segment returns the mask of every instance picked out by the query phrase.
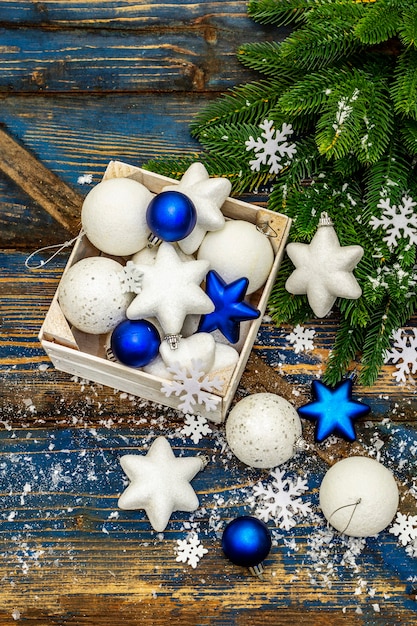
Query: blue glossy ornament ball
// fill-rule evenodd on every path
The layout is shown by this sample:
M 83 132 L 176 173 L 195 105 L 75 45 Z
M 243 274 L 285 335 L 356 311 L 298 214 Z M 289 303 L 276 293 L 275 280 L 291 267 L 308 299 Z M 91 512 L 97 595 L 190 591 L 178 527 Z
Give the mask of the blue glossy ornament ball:
M 197 219 L 197 215 L 195 207 L 193 203 L 185 194 L 175 191 L 166 191 L 158 194 L 154 197 L 148 206 L 146 214 L 146 218 L 147 224 L 152 233 L 160 239 L 167 242 L 175 242 L 183 239 L 189 235 L 195 227 Z
M 222 540 L 222 544 L 223 552 L 230 561 L 237 565 L 250 568 L 260 564 L 270 552 L 272 541 L 268 527 L 260 520 L 251 516 L 240 516 L 231 521 L 226 527 L 223 533 Z
M 110 343 L 111 349 L 116 359 L 123 364 L 132 367 L 143 367 L 152 361 L 158 354 L 161 341 L 158 331 L 153 324 L 145 320 L 126 320 L 122 322 L 113 330 Z

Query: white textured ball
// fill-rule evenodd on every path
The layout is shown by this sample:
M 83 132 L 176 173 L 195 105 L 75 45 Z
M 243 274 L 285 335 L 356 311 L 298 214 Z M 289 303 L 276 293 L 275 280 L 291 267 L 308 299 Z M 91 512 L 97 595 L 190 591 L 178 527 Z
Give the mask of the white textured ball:
M 103 257 L 90 257 L 81 260 L 69 268 L 62 278 L 58 291 L 58 298 L 60 306 L 64 315 L 70 323 L 83 332 L 93 334 L 103 334 L 112 330 L 122 321 L 126 318 L 126 311 L 135 294 L 123 293 L 119 275 L 123 268 L 121 264 L 114 260 Z
M 153 197 L 152 193 L 142 184 L 131 179 L 123 178 L 115 178 L 103 181 L 95 186 L 87 195 L 84 201 L 81 213 L 82 227 L 91 243 L 106 254 L 118 256 L 129 256 L 146 246 L 150 231 L 146 221 L 146 210 Z
M 325 475 L 320 488 L 320 505 L 324 515 L 330 524 L 339 531 L 347 535 L 357 537 L 368 537 L 378 533 L 388 526 L 394 517 L 398 507 L 399 497 L 398 488 L 392 472 L 375 460 L 367 457 L 353 456 L 338 462 L 329 469 Z
M 301 423 L 296 409 L 285 399 L 275 394 L 269 393 L 258 393 L 246 397 L 239 401 L 231 411 L 226 423 L 226 439 L 232 451 L 239 460 L 252 467 L 259 468 L 271 468 L 282 464 L 294 455 L 295 445 L 302 433 Z
M 240 220 L 229 220 L 222 229 L 214 232 L 207 233 L 198 251 L 198 259 L 209 260 L 211 269 L 216 271 L 227 284 L 244 276 L 250 281 L 246 294 L 250 294 L 254 292 L 264 284 L 268 277 L 274 260 L 274 253 L 268 237 L 261 233 L 254 224 Z

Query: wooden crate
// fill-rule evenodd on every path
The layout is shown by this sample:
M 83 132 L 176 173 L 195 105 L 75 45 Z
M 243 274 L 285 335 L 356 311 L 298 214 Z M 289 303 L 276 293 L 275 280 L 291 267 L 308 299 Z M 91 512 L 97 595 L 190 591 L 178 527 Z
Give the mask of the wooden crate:
M 52 301 L 39 334 L 41 344 L 57 369 L 170 407 L 177 408 L 182 399 L 174 396 L 167 398 L 161 391 L 162 379 L 139 370 L 125 366 L 106 358 L 104 337 L 83 334 L 71 327 L 63 315 L 58 302 L 57 292 Z M 224 380 L 223 389 L 219 394 L 216 409 L 207 412 L 202 405 L 197 412 L 214 422 L 219 423 L 223 421 L 231 404 L 254 342 L 282 259 L 291 221 L 286 216 L 229 197 L 221 209 L 226 218 L 244 220 L 268 229 L 275 256 L 274 262 L 269 276 L 263 287 L 250 297 L 250 303 L 261 311 L 260 317 L 248 324 L 246 334 L 240 342 L 240 352 L 237 364 L 229 371 L 214 372 Z M 103 178 L 126 177 L 131 178 L 145 185 L 151 192 L 158 193 L 167 185 L 178 182 L 173 180 L 118 161 L 110 161 Z M 83 258 L 101 254 L 84 236 L 77 241 L 64 272 L 72 265 Z

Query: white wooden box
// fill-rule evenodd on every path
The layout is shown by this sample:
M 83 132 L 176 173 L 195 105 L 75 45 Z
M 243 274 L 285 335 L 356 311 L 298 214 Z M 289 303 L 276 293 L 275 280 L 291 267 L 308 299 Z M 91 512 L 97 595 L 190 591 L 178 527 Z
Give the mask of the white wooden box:
M 56 368 L 73 375 L 114 388 L 169 407 L 177 408 L 182 399 L 175 396 L 167 397 L 161 391 L 162 379 L 107 359 L 105 349 L 105 340 L 103 336 L 86 335 L 70 327 L 61 310 L 56 292 L 39 333 L 40 342 Z M 274 252 L 275 258 L 269 277 L 263 287 L 250 297 L 250 303 L 262 312 L 259 318 L 246 325 L 248 329 L 246 335 L 239 341 L 240 349 L 239 359 L 235 367 L 229 371 L 216 372 L 224 381 L 222 390 L 217 397 L 216 409 L 208 412 L 203 405 L 195 412 L 214 422 L 220 423 L 225 419 L 251 351 L 282 259 L 291 221 L 288 217 L 229 197 L 221 209 L 226 218 L 244 220 L 267 229 Z M 178 181 L 117 161 L 110 161 L 103 178 L 127 177 L 138 181 L 155 193 L 161 192 L 164 186 Z M 65 270 L 82 258 L 102 254 L 83 236 L 75 245 Z

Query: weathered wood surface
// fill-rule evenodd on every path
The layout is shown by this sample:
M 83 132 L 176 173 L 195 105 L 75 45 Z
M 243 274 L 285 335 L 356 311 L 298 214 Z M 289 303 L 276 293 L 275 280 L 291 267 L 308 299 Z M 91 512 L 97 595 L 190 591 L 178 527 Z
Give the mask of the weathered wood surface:
M 402 513 L 416 515 L 416 506 L 417 402 L 414 384 L 399 385 L 392 379 L 393 366 L 386 366 L 373 388 L 356 388 L 356 396 L 373 408 L 370 416 L 357 425 L 358 437 L 354 444 L 331 441 L 315 446 L 310 425 L 304 423 L 304 436 L 312 446 L 285 466 L 290 475 L 308 476 L 309 492 L 304 496 L 312 505 L 314 515 L 301 520 L 290 532 L 271 526 L 275 542 L 267 561 L 264 583 L 223 559 L 220 543 L 221 529 L 230 518 L 251 511 L 251 487 L 269 473 L 248 469 L 231 456 L 225 445 L 223 427 L 214 427 L 197 445 L 180 432 L 184 419 L 175 412 L 53 370 L 36 337 L 65 265 L 67 251 L 37 272 L 26 270 L 25 259 L 36 248 L 65 241 L 69 231 L 36 201 L 35 189 L 24 188 L 0 172 L 0 534 L 0 625 L 14 623 L 110 626 L 116 624 L 255 625 L 259 624 L 414 625 L 417 615 L 417 565 L 388 530 L 353 547 L 336 535 L 326 544 L 326 527 L 318 507 L 318 488 L 328 465 L 353 453 L 377 455 L 394 472 L 400 488 Z M 139 166 L 159 154 L 182 154 L 198 151 L 199 145 L 189 136 L 188 125 L 194 114 L 220 91 L 246 79 L 249 75 L 233 57 L 238 43 L 271 38 L 273 30 L 255 25 L 246 16 L 246 2 L 143 2 L 123 1 L 37 2 L 0 0 L 0 125 L 33 157 L 31 175 L 36 175 L 37 160 L 82 197 L 91 187 L 78 182 L 79 177 L 90 173 L 98 183 L 109 160 L 119 159 Z M 192 481 L 202 504 L 195 516 L 175 513 L 163 537 L 152 532 L 143 512 L 118 512 L 117 499 L 125 483 L 118 459 L 127 451 L 143 452 L 158 433 L 170 436 L 176 454 L 209 454 L 211 464 Z M 299 405 L 308 399 L 310 379 L 320 375 L 333 344 L 338 317 L 308 323 L 316 330 L 314 351 L 297 357 L 288 341 L 289 328 L 264 323 L 236 396 L 270 390 Z M 176 561 L 176 540 L 185 538 L 191 519 L 207 552 L 195 570 Z

